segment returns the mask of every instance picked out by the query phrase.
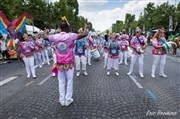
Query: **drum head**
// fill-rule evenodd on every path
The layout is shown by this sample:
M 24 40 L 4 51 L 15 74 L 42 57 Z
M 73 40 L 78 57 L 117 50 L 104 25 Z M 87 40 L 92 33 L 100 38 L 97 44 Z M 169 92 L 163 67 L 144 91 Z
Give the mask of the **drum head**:
M 141 48 L 140 47 L 140 52 L 143 53 L 145 52 L 145 49 Z

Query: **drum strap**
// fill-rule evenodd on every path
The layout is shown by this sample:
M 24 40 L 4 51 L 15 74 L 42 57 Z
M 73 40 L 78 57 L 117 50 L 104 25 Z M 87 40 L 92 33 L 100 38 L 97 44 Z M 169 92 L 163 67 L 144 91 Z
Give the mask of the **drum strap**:
M 136 37 L 138 40 L 141 46 L 145 45 L 144 44 L 144 43 L 141 42 L 139 38 L 140 37 Z

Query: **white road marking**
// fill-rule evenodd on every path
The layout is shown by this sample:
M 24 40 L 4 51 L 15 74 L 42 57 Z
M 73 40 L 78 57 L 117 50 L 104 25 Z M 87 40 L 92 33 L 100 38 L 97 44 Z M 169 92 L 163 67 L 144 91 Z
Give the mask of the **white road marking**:
M 143 88 L 143 87 L 136 79 L 138 78 L 133 74 L 131 75 L 129 75 L 129 76 L 138 87 L 139 88 Z M 124 65 L 125 68 L 128 69 L 128 67 Z
M 25 85 L 26 87 L 33 83 L 35 81 L 32 81 L 30 82 Z
M 139 88 L 143 88 L 143 86 L 131 75 L 129 75 L 129 76 L 138 87 Z
M 17 76 L 12 76 L 14 77 L 10 77 L 0 82 L 0 86 L 1 86 L 17 78 Z
M 50 75 L 40 82 L 38 85 L 41 85 L 49 79 L 52 75 L 51 73 Z

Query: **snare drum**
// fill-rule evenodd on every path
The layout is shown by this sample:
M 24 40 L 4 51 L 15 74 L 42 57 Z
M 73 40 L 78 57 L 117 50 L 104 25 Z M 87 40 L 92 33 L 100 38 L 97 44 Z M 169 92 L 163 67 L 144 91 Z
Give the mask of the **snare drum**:
M 95 57 L 95 59 L 100 57 L 100 54 L 98 50 L 97 49 L 93 49 L 91 52 L 91 53 L 93 57 L 94 59 Z

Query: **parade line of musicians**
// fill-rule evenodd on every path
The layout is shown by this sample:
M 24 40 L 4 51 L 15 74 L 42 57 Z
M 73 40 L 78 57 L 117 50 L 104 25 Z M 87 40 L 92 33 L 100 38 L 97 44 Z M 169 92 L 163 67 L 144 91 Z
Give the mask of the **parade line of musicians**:
M 127 60 L 129 58 L 131 58 L 130 69 L 127 75 L 131 75 L 133 72 L 133 67 L 138 57 L 139 61 L 139 73 L 140 77 L 144 77 L 143 73 L 144 53 L 147 45 L 145 36 L 141 35 L 141 29 L 137 26 L 135 34 L 129 43 L 129 37 L 124 30 L 120 33 L 115 34 L 111 34 L 108 32 L 104 35 L 97 33 L 88 31 L 88 25 L 85 25 L 84 28 L 79 29 L 77 33 L 70 33 L 70 24 L 66 21 L 61 21 L 60 26 L 61 32 L 57 30 L 54 34 L 49 34 L 46 32 L 42 32 L 38 34 L 33 36 L 24 34 L 22 39 L 15 41 L 16 45 L 16 52 L 23 60 L 27 74 L 27 78 L 30 78 L 31 74 L 33 78 L 36 78 L 35 68 L 42 68 L 42 65 L 45 64 L 50 65 L 50 59 L 52 59 L 54 63 L 52 69 L 52 76 L 57 76 L 59 83 L 59 101 L 62 106 L 69 106 L 73 101 L 72 94 L 73 96 L 73 85 L 74 67 L 76 70 L 76 76 L 84 75 L 88 75 L 86 64 L 91 65 L 91 60 L 99 60 L 101 53 L 104 58 L 104 66 L 101 68 L 107 68 L 107 75 L 110 75 L 110 72 L 118 76 L 119 64 L 123 64 L 128 65 Z M 163 46 L 163 43 L 167 41 L 164 37 L 164 29 L 160 28 L 155 34 L 153 38 L 153 43 L 152 54 L 154 58 L 152 65 L 151 77 L 155 78 L 157 64 L 160 63 L 160 69 L 159 76 L 167 77 L 164 72 L 164 69 L 166 61 L 166 50 Z M 1 38 L 1 47 L 4 45 L 3 38 Z

